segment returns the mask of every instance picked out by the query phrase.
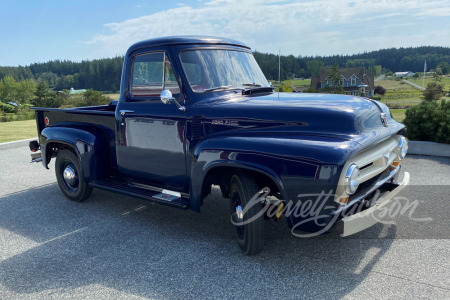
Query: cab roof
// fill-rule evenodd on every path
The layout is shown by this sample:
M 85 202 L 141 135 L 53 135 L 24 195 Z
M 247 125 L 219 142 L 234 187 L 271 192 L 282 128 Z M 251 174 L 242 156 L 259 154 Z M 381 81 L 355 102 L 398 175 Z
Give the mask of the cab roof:
M 242 47 L 250 49 L 247 45 L 235 40 L 225 38 L 208 36 L 170 36 L 164 37 L 150 39 L 138 42 L 129 47 L 128 54 L 138 49 L 153 46 L 180 45 L 189 44 L 197 44 L 220 45 L 229 45 Z

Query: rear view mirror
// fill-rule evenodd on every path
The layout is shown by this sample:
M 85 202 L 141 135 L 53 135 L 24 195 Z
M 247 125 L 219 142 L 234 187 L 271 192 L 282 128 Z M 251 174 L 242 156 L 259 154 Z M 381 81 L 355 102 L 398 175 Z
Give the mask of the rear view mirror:
M 169 104 L 173 102 L 177 106 L 179 110 L 184 111 L 186 110 L 186 108 L 178 103 L 178 101 L 173 97 L 171 92 L 168 90 L 163 90 L 161 93 L 160 97 L 162 102 L 165 104 Z

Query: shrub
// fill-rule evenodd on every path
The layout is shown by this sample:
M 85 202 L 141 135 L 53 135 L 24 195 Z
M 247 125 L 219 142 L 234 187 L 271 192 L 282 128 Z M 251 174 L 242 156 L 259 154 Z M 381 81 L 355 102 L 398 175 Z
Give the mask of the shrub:
M 37 97 L 35 99 L 31 100 L 32 105 L 38 107 L 40 107 L 57 108 L 63 104 L 64 99 L 58 95 L 54 92 L 49 92 L 46 96 L 41 98 Z
M 33 111 L 28 107 L 20 107 L 17 113 L 16 120 L 29 120 L 34 119 L 35 115 L 34 111 Z
M 382 97 L 379 95 L 375 95 L 370 98 L 374 100 L 380 101 Z
M 5 103 L 4 103 L 0 101 L 0 111 L 3 111 L 5 113 L 14 113 L 15 111 L 15 107 L 9 104 Z
M 380 86 L 376 86 L 374 90 L 374 94 L 377 94 L 382 96 L 385 95 L 386 91 L 386 89 L 384 87 Z
M 316 93 L 319 92 L 315 89 L 311 87 L 308 87 L 307 89 L 302 92 L 305 93 Z
M 102 94 L 103 93 L 99 91 L 95 91 L 92 89 L 88 89 L 84 94 L 84 95 L 86 106 L 92 106 L 108 104 L 110 101 L 110 99 Z M 281 86 L 283 89 L 283 82 Z M 292 88 L 291 87 L 290 92 L 292 92 Z
M 13 113 L 6 113 L 0 116 L 0 122 L 6 122 L 15 121 L 16 119 L 16 115 Z
M 427 88 L 423 91 L 423 96 L 425 100 L 429 101 L 438 100 L 443 96 L 444 96 L 443 86 L 435 82 L 431 82 L 427 84 Z
M 407 127 L 407 137 L 412 140 L 430 141 L 450 144 L 450 101 L 442 101 L 439 103 L 435 101 L 425 101 L 418 105 L 407 109 L 404 122 Z
M 290 82 L 282 82 L 279 90 L 281 92 L 292 92 L 293 90 L 291 86 L 290 87 Z

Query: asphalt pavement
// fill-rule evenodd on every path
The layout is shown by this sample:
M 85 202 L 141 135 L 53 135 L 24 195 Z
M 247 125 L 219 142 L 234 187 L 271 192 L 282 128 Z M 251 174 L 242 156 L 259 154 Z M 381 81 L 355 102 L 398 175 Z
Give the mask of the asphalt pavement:
M 179 210 L 98 190 L 84 203 L 75 203 L 66 199 L 57 186 L 52 162 L 48 171 L 40 164 L 30 164 L 28 148 L 0 150 L 0 299 L 255 299 L 334 299 L 338 298 L 391 299 L 450 299 L 450 232 L 449 213 L 450 159 L 410 155 L 404 162 L 404 170 L 411 174 L 411 187 L 399 194 L 409 202 L 408 208 L 395 217 L 395 224 L 378 224 L 367 230 L 344 239 L 333 233 L 310 239 L 294 238 L 284 221 L 266 221 L 265 248 L 261 254 L 253 257 L 243 256 L 235 241 L 228 213 L 228 201 L 221 198 L 218 188 L 206 199 L 201 213 Z

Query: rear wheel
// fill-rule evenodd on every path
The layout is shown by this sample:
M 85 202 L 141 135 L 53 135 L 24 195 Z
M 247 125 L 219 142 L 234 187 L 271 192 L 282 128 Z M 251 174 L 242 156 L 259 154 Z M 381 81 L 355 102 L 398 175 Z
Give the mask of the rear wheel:
M 64 149 L 59 152 L 56 159 L 55 168 L 56 175 L 58 184 L 61 190 L 67 198 L 73 201 L 82 201 L 86 199 L 90 196 L 92 192 L 92 188 L 88 184 L 81 175 L 81 170 L 79 161 L 77 156 L 71 151 L 67 149 Z
M 240 225 L 234 225 L 237 241 L 239 246 L 246 255 L 254 255 L 262 251 L 264 240 L 264 216 L 258 216 L 262 208 L 262 204 L 258 203 L 252 206 L 244 213 L 246 206 L 254 196 L 258 197 L 258 189 L 255 181 L 253 177 L 247 174 L 237 174 L 232 177 L 230 187 L 230 198 L 232 219 L 235 224 L 244 223 L 249 220 L 248 224 Z

